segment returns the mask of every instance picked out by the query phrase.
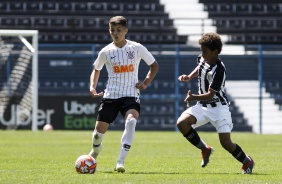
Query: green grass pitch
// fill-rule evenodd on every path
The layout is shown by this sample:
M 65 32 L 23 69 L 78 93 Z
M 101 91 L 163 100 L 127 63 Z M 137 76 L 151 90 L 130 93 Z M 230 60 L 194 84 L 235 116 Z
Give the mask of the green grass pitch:
M 151 132 L 137 131 L 133 145 L 128 155 L 125 166 L 127 172 L 123 173 L 116 173 L 113 170 L 119 151 L 120 140 L 122 133 L 121 131 L 108 131 L 105 136 L 103 144 L 103 149 L 97 160 L 97 170 L 95 174 L 91 174 L 85 175 L 76 173 L 74 163 L 78 156 L 89 153 L 91 146 L 91 137 L 92 131 L 58 131 L 46 132 L 40 131 L 36 132 L 28 131 L 0 131 L 0 184 L 43 184 L 47 183 L 54 184 L 66 184 L 79 183 L 83 184 L 98 183 L 116 184 L 123 183 L 129 184 L 166 183 L 208 183 L 224 184 L 227 183 L 241 183 L 262 184 L 282 183 L 282 135 L 262 135 L 247 133 L 232 132 L 232 140 L 240 145 L 246 153 L 252 156 L 256 163 L 252 175 L 241 175 L 241 168 L 242 165 L 220 146 L 218 139 L 217 133 L 199 132 L 199 135 L 210 145 L 214 147 L 214 151 L 210 158 L 210 162 L 206 168 L 200 167 L 201 155 L 200 151 L 189 144 L 179 132 Z

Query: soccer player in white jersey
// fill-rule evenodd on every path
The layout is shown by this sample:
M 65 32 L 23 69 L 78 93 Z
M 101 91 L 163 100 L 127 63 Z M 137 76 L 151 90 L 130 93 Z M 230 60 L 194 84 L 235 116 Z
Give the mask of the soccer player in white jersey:
M 213 150 L 213 148 L 205 143 L 194 129 L 209 122 L 215 127 L 218 133 L 220 142 L 223 148 L 233 155 L 237 160 L 243 164 L 242 169 L 242 173 L 245 174 L 252 173 L 254 162 L 251 157 L 246 155 L 242 149 L 238 144 L 232 142 L 230 134 L 233 127 L 231 116 L 229 109 L 229 102 L 225 93 L 224 87 L 225 85 L 226 71 L 225 67 L 218 55 L 219 55 L 222 49 L 222 44 L 220 36 L 215 33 L 207 33 L 202 36 L 199 41 L 199 45 L 201 46 L 201 55 L 197 58 L 198 66 L 188 75 L 183 74 L 177 79 L 182 82 L 188 82 L 193 78 L 198 76 L 198 94 L 192 94 L 190 89 L 185 100 L 188 105 L 188 109 L 181 114 L 177 121 L 178 128 L 183 135 L 189 142 L 202 151 L 202 167 L 204 167 L 208 164 L 210 156 Z M 189 102 L 193 101 L 197 101 L 196 105 L 189 107 Z
M 141 44 L 133 41 L 127 40 L 125 37 L 128 31 L 126 18 L 122 16 L 114 16 L 109 21 L 109 32 L 113 40 L 113 42 L 104 47 L 99 53 L 97 58 L 94 63 L 94 68 L 90 78 L 90 93 L 92 97 L 103 97 L 100 103 L 95 128 L 92 135 L 92 139 L 93 147 L 89 155 L 93 156 L 96 159 L 102 147 L 102 142 L 105 134 L 109 126 L 116 118 L 119 112 L 121 113 L 125 121 L 125 128 L 121 140 L 121 144 L 120 151 L 114 170 L 118 172 L 125 172 L 124 162 L 129 150 L 130 150 L 134 137 L 136 123 L 140 113 L 140 102 L 139 98 L 140 94 L 140 90 L 145 90 L 157 74 L 159 66 L 152 54 Z M 96 89 L 101 69 L 105 64 L 108 74 L 108 79 L 106 89 L 102 92 L 97 92 Z M 138 81 L 138 70 L 141 59 L 143 59 L 149 67 L 147 75 L 143 81 Z

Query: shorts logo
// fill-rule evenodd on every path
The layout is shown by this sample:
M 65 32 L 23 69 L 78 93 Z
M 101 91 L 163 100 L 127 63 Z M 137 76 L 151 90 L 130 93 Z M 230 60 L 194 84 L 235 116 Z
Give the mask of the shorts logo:
M 127 55 L 128 59 L 134 59 L 134 51 L 131 51 L 127 52 Z
M 135 100 L 136 102 L 140 104 L 140 99 L 136 97 Z
M 117 65 L 113 66 L 114 73 L 120 73 L 133 72 L 134 71 L 134 67 L 133 64 L 129 64 L 131 65 Z

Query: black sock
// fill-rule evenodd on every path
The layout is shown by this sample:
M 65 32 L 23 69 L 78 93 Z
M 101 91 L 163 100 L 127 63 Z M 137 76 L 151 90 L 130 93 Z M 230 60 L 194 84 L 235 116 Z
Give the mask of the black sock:
M 244 164 L 245 160 L 246 162 L 245 158 L 246 160 L 246 155 L 239 145 L 236 144 L 236 147 L 234 151 L 232 152 L 230 152 L 233 156 L 235 158 L 240 162 Z
M 200 149 L 205 149 L 206 147 L 206 143 L 203 142 L 200 138 L 197 132 L 192 128 L 191 128 L 188 133 L 183 136 L 192 144 L 196 147 Z

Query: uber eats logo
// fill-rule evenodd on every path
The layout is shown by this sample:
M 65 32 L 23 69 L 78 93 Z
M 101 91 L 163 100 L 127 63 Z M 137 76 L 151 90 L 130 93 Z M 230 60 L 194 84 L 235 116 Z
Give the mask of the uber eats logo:
M 65 128 L 68 129 L 85 129 L 94 128 L 96 120 L 95 111 L 96 113 L 96 108 L 98 104 L 91 104 L 85 103 L 87 104 L 81 104 L 76 101 L 64 101 L 64 111 L 66 115 L 65 114 L 64 120 Z

